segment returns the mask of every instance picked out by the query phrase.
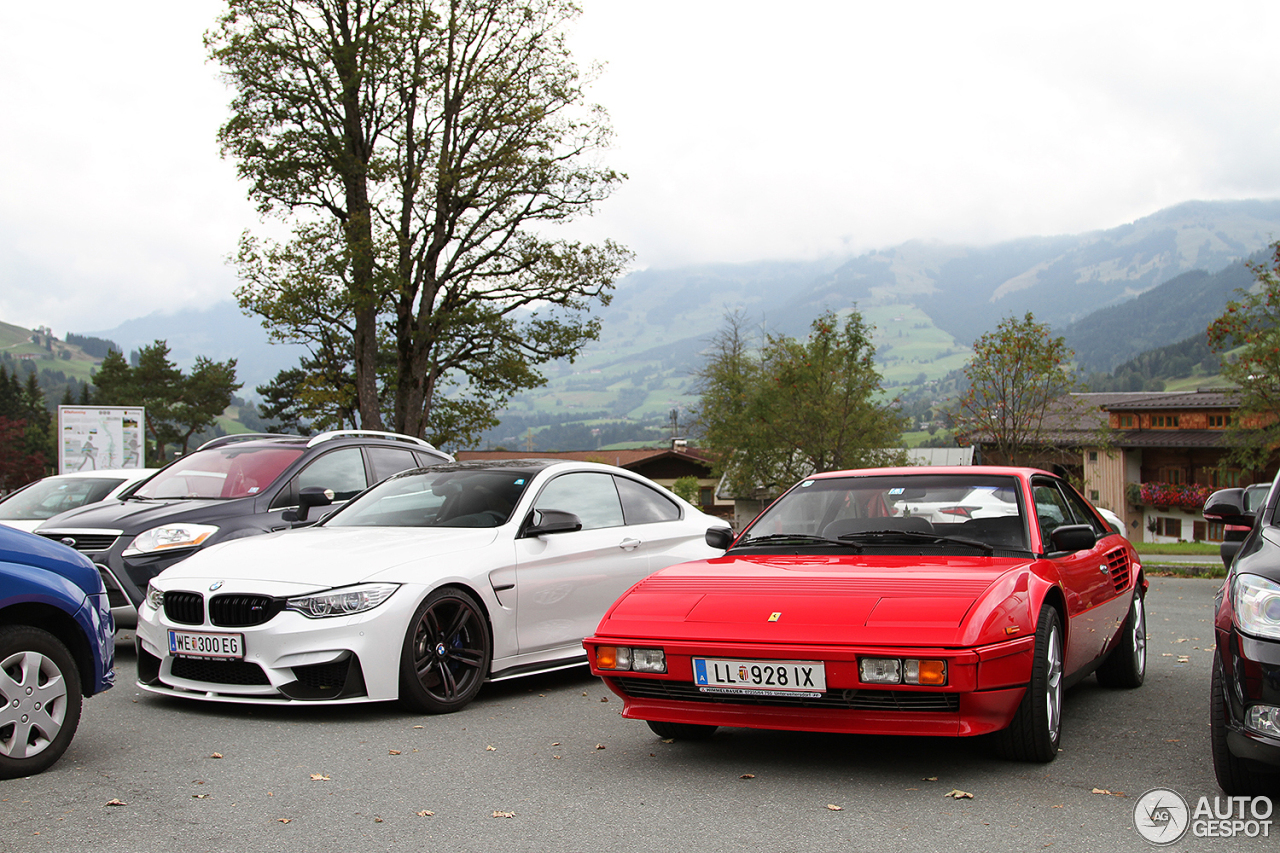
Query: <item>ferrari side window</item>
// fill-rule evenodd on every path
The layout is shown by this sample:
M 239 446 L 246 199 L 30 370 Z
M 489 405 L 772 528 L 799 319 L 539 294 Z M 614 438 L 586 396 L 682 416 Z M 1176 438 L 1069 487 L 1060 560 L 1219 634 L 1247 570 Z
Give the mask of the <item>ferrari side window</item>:
M 1038 482 L 1033 485 L 1033 493 L 1036 512 L 1043 539 L 1047 540 L 1052 531 L 1061 525 L 1074 523 L 1070 510 L 1060 492 L 1050 483 Z
M 590 472 L 576 472 L 556 477 L 543 489 L 534 506 L 535 510 L 558 510 L 572 513 L 580 518 L 584 530 L 623 526 L 623 513 L 617 489 L 610 474 Z

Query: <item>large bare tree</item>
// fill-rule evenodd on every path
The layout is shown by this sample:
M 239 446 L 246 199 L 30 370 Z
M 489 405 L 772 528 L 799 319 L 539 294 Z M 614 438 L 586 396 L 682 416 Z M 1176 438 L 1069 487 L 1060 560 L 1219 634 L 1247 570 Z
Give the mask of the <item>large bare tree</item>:
M 395 430 L 454 442 L 493 422 L 493 413 L 513 392 L 542 382 L 535 367 L 552 359 L 572 357 L 599 332 L 588 311 L 596 299 L 603 303 L 631 255 L 616 244 L 587 245 L 551 237 L 555 225 L 589 213 L 624 177 L 597 162 L 611 135 L 605 113 L 585 100 L 582 78 L 564 43 L 564 28 L 579 12 L 568 0 L 228 0 L 228 9 L 205 39 L 235 91 L 231 117 L 219 132 L 224 154 L 234 159 L 261 211 L 283 216 L 294 225 L 291 239 L 276 242 L 245 234 L 238 257 L 243 307 L 262 316 L 277 338 L 311 344 L 316 358 L 350 355 L 357 408 L 363 428 L 382 428 L 388 416 Z M 349 339 L 350 354 L 330 353 L 335 328 Z

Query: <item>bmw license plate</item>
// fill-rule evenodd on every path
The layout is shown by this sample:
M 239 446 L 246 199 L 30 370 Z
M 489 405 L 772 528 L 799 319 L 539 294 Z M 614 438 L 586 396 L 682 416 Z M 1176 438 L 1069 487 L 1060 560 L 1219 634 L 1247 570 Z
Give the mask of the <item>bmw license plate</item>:
M 722 659 L 693 658 L 694 679 L 701 692 L 749 696 L 780 696 L 817 698 L 826 690 L 824 662 L 818 661 L 738 660 Z
M 168 630 L 169 652 L 176 656 L 218 659 L 244 659 L 243 634 L 216 634 Z

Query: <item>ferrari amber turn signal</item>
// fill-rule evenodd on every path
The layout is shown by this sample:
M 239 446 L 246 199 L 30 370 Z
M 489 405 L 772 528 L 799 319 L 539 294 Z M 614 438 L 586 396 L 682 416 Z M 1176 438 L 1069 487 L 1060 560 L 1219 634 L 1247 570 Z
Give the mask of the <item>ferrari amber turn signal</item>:
M 666 673 L 665 656 L 663 649 L 634 649 L 626 647 L 597 646 L 595 651 L 596 665 L 599 669 L 606 670 Z

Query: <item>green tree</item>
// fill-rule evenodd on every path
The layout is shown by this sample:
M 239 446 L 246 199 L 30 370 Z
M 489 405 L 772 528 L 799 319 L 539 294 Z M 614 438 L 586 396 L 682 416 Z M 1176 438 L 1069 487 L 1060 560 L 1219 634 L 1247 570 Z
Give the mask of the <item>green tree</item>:
M 1237 291 L 1239 298 L 1229 301 L 1223 314 L 1209 324 L 1207 334 L 1210 350 L 1222 355 L 1220 369 L 1222 377 L 1238 387 L 1238 409 L 1228 429 L 1229 461 L 1255 471 L 1264 469 L 1280 439 L 1280 241 L 1272 244 L 1273 256 L 1270 264 L 1254 263 L 1248 264 L 1256 279 L 1254 288 Z
M 815 472 L 903 462 L 905 453 L 898 448 L 907 419 L 890 404 L 880 404 L 881 378 L 874 365 L 874 346 L 861 314 L 854 310 L 843 323 L 830 311 L 814 320 L 807 341 L 769 334 L 759 348 L 753 346 L 742 314 L 729 314 L 724 328 L 713 338 L 708 359 L 696 375 L 701 398 L 694 415 L 703 444 L 720 458 L 715 474 L 724 475 L 735 492 L 743 496 L 775 491 Z
M 624 177 L 595 163 L 611 134 L 603 110 L 584 101 L 583 81 L 564 44 L 563 27 L 579 13 L 571 0 L 228 0 L 228 9 L 205 39 L 236 93 L 230 119 L 219 131 L 224 154 L 234 159 L 261 211 L 294 218 L 293 238 L 283 244 L 244 236 L 236 262 L 244 282 L 237 296 L 280 339 L 307 343 L 321 361 L 325 333 L 343 336 L 332 352 L 350 360 L 360 425 L 429 437 L 438 444 L 465 442 L 496 422 L 494 414 L 515 391 L 542 384 L 536 367 L 550 360 L 574 357 L 600 328 L 588 313 L 594 301 L 604 302 L 631 254 L 610 241 L 594 246 L 547 237 L 551 226 L 588 214 Z
M 1007 464 L 1027 463 L 1031 454 L 1040 455 L 1053 447 L 1052 437 L 1046 426 L 1046 417 L 1052 410 L 1060 412 L 1070 405 L 1070 393 L 1078 386 L 1070 368 L 1074 353 L 1066 346 L 1064 337 L 1052 337 L 1049 325 L 1036 322 L 1029 311 L 1022 319 L 1007 317 L 992 331 L 984 334 L 975 341 L 973 357 L 964 370 L 969 386 L 956 405 L 954 416 L 957 434 L 967 435 L 969 440 L 992 444 L 1000 462 Z
M 51 473 L 54 456 L 54 449 L 50 415 L 34 372 L 29 373 L 25 384 L 19 382 L 16 369 L 11 374 L 0 365 L 0 493 L 6 492 Z
M 199 355 L 190 374 L 186 376 L 169 358 L 170 349 L 165 341 L 159 339 L 139 352 L 136 366 L 131 367 L 120 352 L 110 351 L 94 375 L 95 392 L 94 401 L 97 405 L 141 407 L 145 409 L 146 430 L 153 443 L 153 462 L 163 465 L 167 458 L 167 447 L 173 445 L 180 453 L 185 454 L 192 436 L 214 424 L 218 416 L 230 405 L 232 396 L 242 385 L 235 381 L 236 358 L 219 363 Z

